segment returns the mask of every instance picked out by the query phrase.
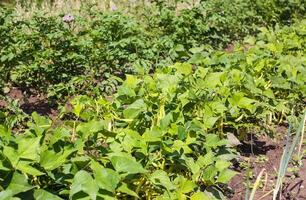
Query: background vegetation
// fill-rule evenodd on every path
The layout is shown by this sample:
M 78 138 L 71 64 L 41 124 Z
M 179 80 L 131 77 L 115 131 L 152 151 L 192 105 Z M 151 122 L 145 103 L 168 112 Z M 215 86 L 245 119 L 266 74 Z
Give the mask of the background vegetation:
M 227 184 L 236 173 L 232 168 L 232 162 L 237 156 L 236 144 L 230 138 L 243 141 L 247 138 L 247 130 L 271 132 L 274 125 L 291 123 L 293 128 L 305 108 L 306 88 L 306 40 L 305 1 L 262 1 L 230 0 L 220 1 L 208 0 L 190 3 L 181 1 L 154 1 L 130 2 L 127 6 L 117 3 L 75 3 L 76 8 L 68 10 L 63 6 L 55 12 L 49 12 L 58 7 L 57 1 L 50 4 L 40 2 L 29 5 L 22 2 L 13 7 L 5 6 L 0 7 L 0 77 L 1 99 L 9 101 L 7 94 L 13 88 L 19 88 L 26 96 L 32 90 L 47 96 L 48 100 L 58 105 L 59 114 L 53 119 L 33 113 L 26 116 L 17 106 L 7 105 L 0 110 L 0 195 L 1 199 L 151 199 L 226 199 Z

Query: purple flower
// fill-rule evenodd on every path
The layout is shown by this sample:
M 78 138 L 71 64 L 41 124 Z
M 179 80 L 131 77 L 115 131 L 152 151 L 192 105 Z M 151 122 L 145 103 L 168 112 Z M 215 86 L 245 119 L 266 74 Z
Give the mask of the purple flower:
M 111 5 L 111 10 L 114 11 L 118 10 L 117 6 L 115 5 Z
M 67 14 L 62 18 L 63 22 L 68 23 L 70 23 L 74 21 L 74 16 L 70 14 Z

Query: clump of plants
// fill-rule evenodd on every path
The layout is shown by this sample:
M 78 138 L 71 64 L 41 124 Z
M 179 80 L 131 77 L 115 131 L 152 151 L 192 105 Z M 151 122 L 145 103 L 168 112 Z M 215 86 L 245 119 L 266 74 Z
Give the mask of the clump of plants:
M 7 94 L 12 86 L 31 88 L 61 100 L 70 99 L 65 105 L 58 99 L 59 115 L 52 118 L 40 116 L 35 112 L 30 115 L 23 115 L 16 101 L 8 101 L 0 113 L 0 199 L 191 199 L 224 199 L 229 181 L 237 174 L 232 168 L 232 160 L 238 156 L 234 141 L 243 141 L 250 130 L 272 130 L 273 126 L 282 123 L 288 123 L 288 116 L 299 116 L 305 107 L 306 89 L 306 24 L 305 19 L 291 25 L 291 20 L 299 19 L 302 13 L 293 2 L 282 8 L 277 0 L 266 3 L 258 1 L 250 6 L 249 1 L 238 1 L 228 1 L 217 2 L 205 1 L 189 9 L 177 10 L 175 6 L 156 1 L 150 15 L 127 15 L 119 11 L 107 12 L 89 11 L 87 17 L 69 14 L 47 17 L 38 13 L 29 19 L 18 19 L 13 11 L 1 8 L 0 17 L 0 70 L 2 94 Z M 290 157 L 284 157 L 274 198 L 276 196 L 293 150 L 288 146 L 285 151 Z M 293 147 L 302 140 L 303 134 L 301 130 L 295 139 Z M 236 41 L 230 50 L 222 50 L 232 39 Z M 251 194 L 252 199 L 260 182 L 260 175 Z M 246 6 L 251 10 L 245 14 Z M 266 29 L 263 25 L 275 27 Z M 272 11 L 267 13 L 269 7 Z

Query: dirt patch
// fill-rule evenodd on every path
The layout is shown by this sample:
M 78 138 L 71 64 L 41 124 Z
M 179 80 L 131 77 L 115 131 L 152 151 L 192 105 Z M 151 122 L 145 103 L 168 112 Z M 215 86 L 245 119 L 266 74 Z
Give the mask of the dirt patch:
M 8 106 L 7 105 L 6 101 L 2 100 L 0 100 L 0 108 L 4 108 Z
M 6 97 L 12 100 L 17 100 L 20 108 L 26 113 L 29 114 L 36 112 L 41 115 L 48 116 L 52 118 L 58 115 L 57 105 L 55 104 L 51 104 L 46 96 L 30 88 L 18 88 L 14 87 L 10 89 L 10 90 L 6 95 Z M 8 101 L 2 100 L 0 100 L 0 108 L 5 108 L 9 105 Z
M 267 180 L 262 182 L 262 187 L 257 190 L 254 199 L 259 200 L 271 200 L 273 196 L 272 190 L 274 189 L 276 182 L 279 165 L 282 156 L 284 145 L 284 141 L 280 139 L 276 140 L 266 136 L 262 136 L 262 137 L 254 139 L 252 144 L 244 144 L 239 147 L 239 149 L 241 156 L 238 162 L 235 166 L 237 171 L 240 172 L 230 182 L 229 186 L 233 191 L 233 196 L 228 199 L 234 200 L 245 200 L 247 175 L 251 179 L 250 184 L 253 185 L 258 175 L 262 169 L 266 169 L 263 177 Z M 287 173 L 281 193 L 281 200 L 306 200 L 306 160 L 304 157 L 302 166 L 295 175 L 292 173 Z M 286 128 L 280 126 L 278 129 L 284 137 L 286 134 Z M 252 173 L 247 173 L 248 169 Z

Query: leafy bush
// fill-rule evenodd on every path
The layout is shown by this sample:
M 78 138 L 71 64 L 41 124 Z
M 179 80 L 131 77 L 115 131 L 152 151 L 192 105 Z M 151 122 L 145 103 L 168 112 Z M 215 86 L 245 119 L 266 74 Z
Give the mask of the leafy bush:
M 93 98 L 85 96 L 78 96 L 73 99 L 70 106 L 63 107 L 59 119 L 51 120 L 33 113 L 26 129 L 20 134 L 13 134 L 9 125 L 0 125 L 0 159 L 1 186 L 4 190 L 0 193 L 0 197 L 13 198 L 58 199 L 62 198 L 79 199 L 127 199 L 131 198 L 182 199 L 218 199 L 222 198 L 226 184 L 236 173 L 230 169 L 232 159 L 237 156 L 232 141 L 228 140 L 228 131 L 236 133 L 237 138 L 243 139 L 244 133 L 236 130 L 243 128 L 254 128 L 257 124 L 262 128 L 270 123 L 279 122 L 285 115 L 299 113 L 304 107 L 306 74 L 304 65 L 305 61 L 305 20 L 293 26 L 274 31 L 263 29 L 257 38 L 248 38 L 243 45 L 239 46 L 232 52 L 216 52 L 209 54 L 193 48 L 188 63 L 177 63 L 166 68 L 158 67 L 153 74 L 126 75 L 125 80 L 114 95 L 107 97 Z
M 14 12 L 1 8 L 1 39 L 1 51 L 0 69 L 3 80 L 1 85 L 27 86 L 44 92 L 48 91 L 50 96 L 59 95 L 65 96 L 84 91 L 92 91 L 88 93 L 114 92 L 116 87 L 121 80 L 112 76 L 123 78 L 125 73 L 148 71 L 156 66 L 166 66 L 177 61 L 185 61 L 189 58 L 185 52 L 192 48 L 203 46 L 205 50 L 209 51 L 222 48 L 234 41 L 240 40 L 247 35 L 258 33 L 258 28 L 262 26 L 270 26 L 286 24 L 293 20 L 303 17 L 303 2 L 290 3 L 286 6 L 277 1 L 273 1 L 269 4 L 259 1 L 237 1 L 204 1 L 190 9 L 179 10 L 166 4 L 153 4 L 150 12 L 143 13 L 143 15 L 126 15 L 120 12 L 100 12 L 92 8 L 87 11 L 87 16 L 76 16 L 74 21 L 70 23 L 63 22 L 61 16 L 45 16 L 45 13 L 38 13 L 29 19 L 17 18 Z M 66 83 L 69 87 L 65 87 Z
M 247 129 L 268 128 L 272 125 L 284 121 L 288 115 L 298 115 L 305 106 L 306 90 L 306 21 L 302 20 L 290 26 L 283 25 L 303 16 L 302 8 L 296 8 L 304 2 L 291 2 L 284 7 L 282 2 L 272 1 L 266 3 L 262 2 L 237 1 L 201 1 L 200 5 L 189 10 L 184 9 L 177 13 L 177 9 L 158 1 L 151 14 L 130 16 L 119 12 L 103 13 L 92 10 L 87 17 L 76 16 L 76 21 L 64 22 L 60 16 L 47 17 L 39 13 L 30 19 L 16 19 L 14 12 L 0 8 L 0 67 L 0 87 L 25 86 L 49 92 L 49 96 L 75 96 L 68 105 L 61 107 L 61 114 L 53 120 L 34 113 L 30 117 L 22 115 L 16 101 L 0 112 L 0 199 L 146 199 L 222 199 L 228 182 L 236 174 L 231 168 L 231 161 L 237 155 L 232 138 L 244 139 Z M 236 42 L 232 50 L 224 51 L 219 49 L 234 41 L 246 37 L 242 42 Z M 276 26 L 272 30 L 260 26 Z

